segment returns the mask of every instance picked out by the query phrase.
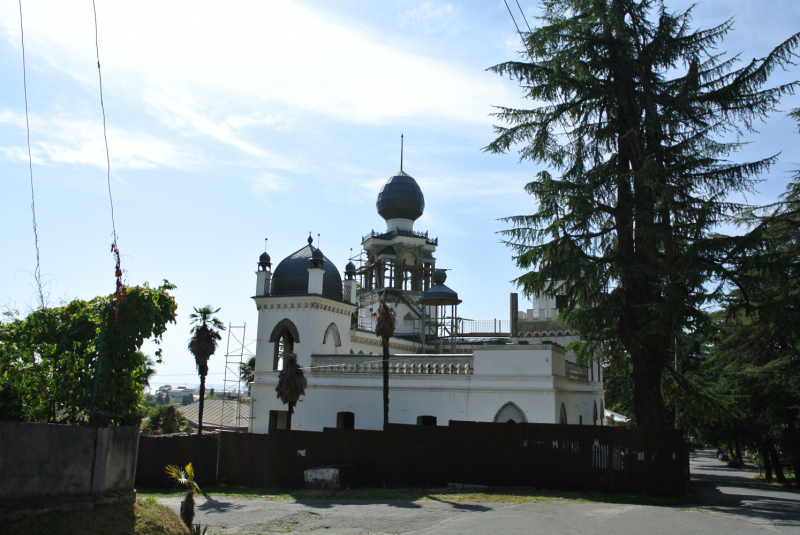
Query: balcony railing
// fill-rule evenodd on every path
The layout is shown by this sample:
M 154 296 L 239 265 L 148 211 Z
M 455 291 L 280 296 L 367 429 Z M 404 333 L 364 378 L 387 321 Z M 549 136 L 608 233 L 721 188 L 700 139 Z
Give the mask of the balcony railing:
M 296 278 L 291 278 L 272 280 L 271 284 L 270 295 L 274 296 L 289 295 L 304 295 L 308 294 L 308 278 L 300 277 Z M 339 300 L 349 301 L 350 287 L 332 280 L 323 280 L 322 296 L 329 298 Z
M 509 335 L 510 331 L 509 320 L 501 320 L 496 319 L 492 320 L 459 320 L 458 333 L 463 335 L 476 334 L 502 334 Z
M 589 373 L 589 369 L 569 361 L 565 361 L 565 376 L 568 378 L 584 381 L 588 381 Z
M 370 238 L 373 238 L 385 240 L 389 240 L 397 236 L 406 236 L 411 237 L 424 238 L 429 245 L 438 245 L 438 237 L 432 239 L 428 237 L 428 232 L 418 232 L 401 229 L 396 229 L 396 230 L 381 232 L 377 232 L 373 230 L 362 238 L 362 242 Z
M 389 362 L 389 373 L 407 375 L 472 375 L 474 368 L 472 355 L 422 355 L 418 356 L 410 355 L 391 355 Z M 312 355 L 312 366 L 308 371 L 316 373 L 382 374 L 382 360 L 381 355 Z

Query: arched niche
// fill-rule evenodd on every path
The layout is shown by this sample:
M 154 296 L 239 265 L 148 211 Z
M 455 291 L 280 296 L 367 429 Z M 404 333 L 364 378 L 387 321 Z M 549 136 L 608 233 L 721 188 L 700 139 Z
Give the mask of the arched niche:
M 560 410 L 559 424 L 565 425 L 568 424 L 566 408 L 564 403 L 562 402 Z
M 520 423 L 528 423 L 524 413 L 517 405 L 512 402 L 508 402 L 500 408 L 493 420 L 496 423 L 505 423 L 509 422 Z
M 598 415 L 598 409 L 596 399 L 593 403 L 593 425 L 597 425 Z
M 340 334 L 338 328 L 334 322 L 332 322 L 325 331 L 323 339 L 323 345 L 328 343 L 329 338 L 333 338 L 333 343 L 335 347 L 341 347 L 341 339 Z
M 298 331 L 294 323 L 287 319 L 283 319 L 274 328 L 268 341 L 274 343 L 273 366 L 272 370 L 279 370 L 281 367 L 281 362 L 284 354 L 289 353 L 294 351 L 294 344 L 300 340 Z
M 604 403 L 602 399 L 600 401 L 599 415 L 600 421 L 600 425 L 604 425 L 605 414 L 604 413 Z

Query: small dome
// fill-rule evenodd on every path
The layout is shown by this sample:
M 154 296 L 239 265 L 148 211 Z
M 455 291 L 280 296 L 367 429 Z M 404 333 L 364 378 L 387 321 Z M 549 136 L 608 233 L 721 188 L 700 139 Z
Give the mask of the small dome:
M 416 220 L 423 214 L 425 206 L 423 193 L 414 178 L 402 171 L 401 171 L 389 178 L 380 191 L 376 203 L 378 212 L 384 220 L 397 219 Z
M 424 292 L 419 302 L 428 305 L 456 305 L 462 302 L 458 297 L 458 293 L 443 284 L 447 277 L 445 270 L 440 269 L 436 269 L 432 277 L 433 286 Z
M 356 273 L 356 267 L 352 261 L 348 262 L 345 268 L 345 277 L 347 280 L 351 280 L 355 279 Z
M 319 248 L 315 248 L 311 255 L 311 258 L 316 260 L 319 259 L 321 260 L 325 258 L 322 252 Z
M 260 255 L 258 265 L 260 271 L 266 271 L 271 265 L 271 260 L 269 255 L 265 252 Z
M 271 296 L 292 295 L 308 295 L 308 269 L 312 266 L 309 260 L 324 261 L 322 266 L 324 270 L 323 281 L 323 296 L 335 299 L 342 300 L 342 280 L 339 272 L 335 265 L 316 248 L 309 244 L 281 261 L 276 268 L 272 276 Z M 313 258 L 318 251 L 318 258 Z

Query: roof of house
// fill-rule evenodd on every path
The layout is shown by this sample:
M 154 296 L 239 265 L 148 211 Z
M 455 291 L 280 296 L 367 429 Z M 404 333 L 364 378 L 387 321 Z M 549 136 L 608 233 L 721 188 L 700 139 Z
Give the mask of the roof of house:
M 245 428 L 249 427 L 250 411 L 250 403 L 243 403 L 233 400 L 212 400 L 206 399 L 204 403 L 203 422 L 204 428 L 228 429 Z M 187 418 L 191 427 L 198 427 L 199 401 L 179 408 L 182 415 Z

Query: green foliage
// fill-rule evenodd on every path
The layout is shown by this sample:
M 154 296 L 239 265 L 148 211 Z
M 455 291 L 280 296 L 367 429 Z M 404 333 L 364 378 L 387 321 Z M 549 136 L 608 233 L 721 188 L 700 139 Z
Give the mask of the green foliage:
M 502 63 L 490 70 L 519 81 L 528 99 L 542 104 L 532 109 L 500 108 L 495 116 L 509 126 L 496 127 L 497 137 L 485 150 L 501 154 L 519 145 L 521 158 L 545 165 L 559 174 L 544 170 L 524 189 L 536 199 L 537 212 L 503 219 L 512 226 L 504 232 L 519 267 L 529 271 L 517 279 L 525 294 L 563 295 L 562 319 L 581 332 L 581 357 L 629 360 L 634 409 L 640 428 L 661 428 L 666 426 L 661 384 L 678 332 L 695 330 L 707 323 L 707 304 L 723 297 L 731 285 L 741 285 L 742 265 L 762 246 L 761 235 L 727 236 L 718 233 L 720 225 L 741 214 L 745 207 L 728 201 L 727 195 L 751 192 L 757 176 L 777 161 L 774 155 L 749 163 L 732 163 L 727 160 L 742 144 L 721 141 L 722 136 L 747 130 L 773 110 L 782 96 L 793 93 L 797 82 L 764 89 L 771 72 L 792 63 L 800 40 L 800 33 L 792 36 L 766 56 L 738 66 L 739 57 L 725 58 L 715 50 L 732 28 L 732 20 L 706 30 L 690 31 L 691 11 L 670 14 L 663 4 L 649 0 L 544 0 L 540 26 L 525 36 L 527 61 Z
M 200 379 L 199 400 L 198 433 L 202 435 L 203 425 L 203 415 L 205 392 L 205 380 L 208 373 L 208 360 L 215 352 L 221 336 L 218 332 L 225 330 L 224 324 L 214 315 L 221 309 L 214 310 L 210 304 L 199 309 L 194 308 L 195 312 L 190 315 L 192 325 L 191 332 L 192 336 L 189 341 L 188 348 L 195 358 L 198 374 Z
M 117 300 L 113 296 L 96 298 L 90 301 L 75 300 L 59 307 L 36 310 L 24 318 L 0 324 L 0 385 L 15 385 L 2 391 L 14 398 L 13 407 L 21 407 L 23 418 L 28 421 L 78 423 L 86 420 L 90 405 L 94 375 L 101 346 L 102 352 L 99 375 L 97 409 L 109 411 L 118 418 L 136 411 L 142 399 L 142 393 L 151 374 L 151 360 L 139 350 L 146 339 L 153 338 L 158 344 L 169 323 L 174 323 L 177 304 L 169 292 L 174 286 L 165 281 L 159 288 L 152 288 L 148 285 L 127 288 L 124 300 Z M 157 361 L 161 361 L 161 349 L 156 352 Z
M 241 382 L 246 384 L 248 389 L 248 394 L 250 391 L 250 385 L 255 379 L 254 375 L 256 362 L 255 356 L 251 356 L 246 362 L 240 364 L 239 376 Z
M 277 396 L 283 403 L 288 405 L 287 425 L 287 429 L 291 429 L 291 417 L 298 402 L 300 397 L 305 394 L 305 390 L 308 384 L 302 368 L 299 364 L 295 353 L 289 353 L 284 355 L 283 360 L 283 367 L 278 376 L 278 383 L 275 389 Z
M 170 434 L 179 432 L 185 429 L 188 425 L 188 420 L 176 409 L 175 405 L 162 405 L 150 410 L 148 427 L 153 431 L 160 431 L 164 434 Z

